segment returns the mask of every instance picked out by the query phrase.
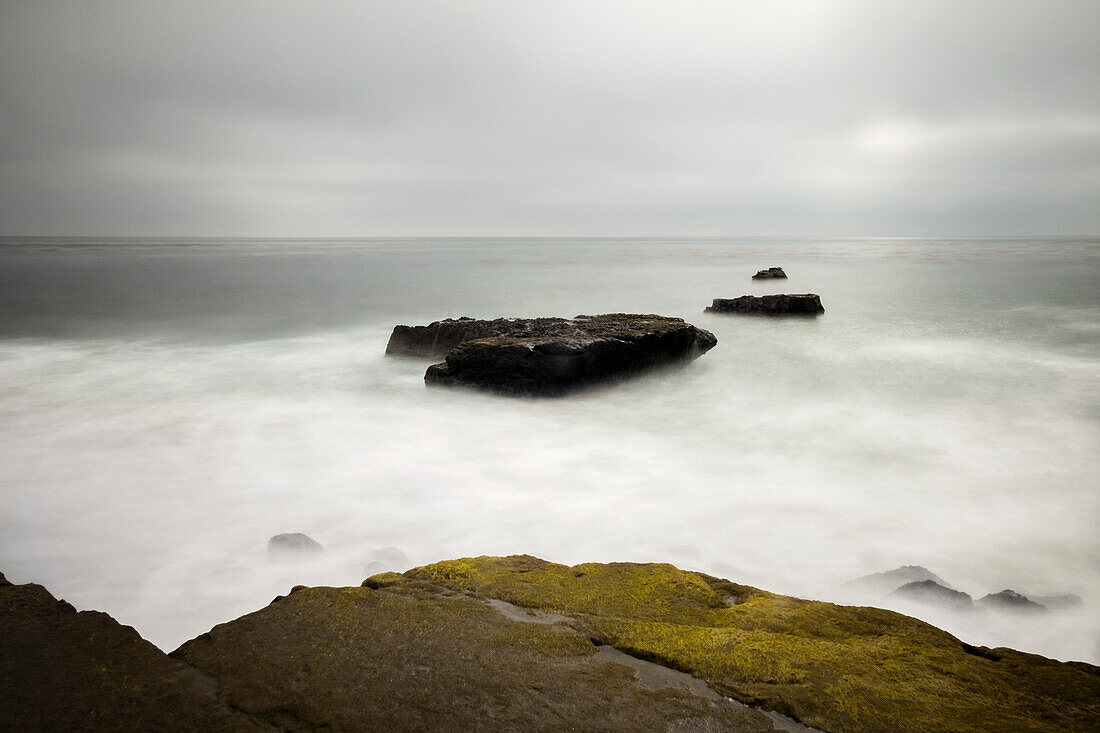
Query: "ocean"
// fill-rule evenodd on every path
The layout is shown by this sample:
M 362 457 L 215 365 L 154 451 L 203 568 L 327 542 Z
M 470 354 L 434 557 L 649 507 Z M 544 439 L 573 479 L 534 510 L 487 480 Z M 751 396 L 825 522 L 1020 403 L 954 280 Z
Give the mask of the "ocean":
M 931 239 L 885 238 L 182 240 L 4 238 L 0 247 L 0 568 L 12 582 L 39 582 L 80 609 L 104 610 L 166 651 L 301 584 L 356 585 L 368 574 L 462 556 L 526 553 L 557 562 L 658 561 L 801 597 L 883 605 L 929 620 L 966 641 L 1100 664 L 1100 239 Z M 560 399 L 516 399 L 423 385 L 424 360 L 383 355 L 392 326 L 454 317 L 567 316 L 615 312 L 676 315 L 716 334 L 719 345 L 691 364 Z M 1035 615 L 909 605 L 895 597 L 853 598 L 845 581 L 902 565 L 923 565 L 975 599 L 1008 588 L 1030 595 L 1076 593 L 1084 605 Z M 703 314 L 712 299 L 773 292 L 818 293 L 827 313 L 817 318 L 783 319 Z M 267 554 L 269 537 L 299 531 L 322 543 L 326 552 L 292 563 Z M 786 269 L 786 281 L 751 281 L 752 273 L 774 265 Z

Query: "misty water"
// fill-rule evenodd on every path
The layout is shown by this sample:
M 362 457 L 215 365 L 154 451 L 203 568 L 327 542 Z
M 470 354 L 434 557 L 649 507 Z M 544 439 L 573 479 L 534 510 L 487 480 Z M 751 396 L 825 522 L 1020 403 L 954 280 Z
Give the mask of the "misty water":
M 0 247 L 0 568 L 14 582 L 39 582 L 80 609 L 103 609 L 165 649 L 263 605 L 295 584 L 355 584 L 382 566 L 403 570 L 397 547 L 413 566 L 459 556 L 527 553 L 558 562 L 664 561 L 779 592 L 842 602 L 879 603 L 929 620 L 971 643 L 1010 646 L 1063 659 L 1100 659 L 1100 240 L 739 239 L 619 240 L 118 241 L 6 239 Z M 718 347 L 689 365 L 562 399 L 510 399 L 424 386 L 425 361 L 383 355 L 391 328 L 449 317 L 568 316 L 610 312 L 655 313 L 682 317 L 718 336 Z M 984 611 L 960 613 L 848 595 L 844 581 L 905 564 L 923 565 L 975 598 L 1010 587 L 1026 594 L 1078 593 L 1085 606 L 1031 617 Z M 769 292 L 819 293 L 827 313 L 819 318 L 776 319 L 703 314 L 711 299 Z M 282 532 L 304 532 L 325 546 L 324 554 L 295 563 L 268 556 L 267 539 Z M 790 280 L 752 282 L 753 271 L 783 265 Z

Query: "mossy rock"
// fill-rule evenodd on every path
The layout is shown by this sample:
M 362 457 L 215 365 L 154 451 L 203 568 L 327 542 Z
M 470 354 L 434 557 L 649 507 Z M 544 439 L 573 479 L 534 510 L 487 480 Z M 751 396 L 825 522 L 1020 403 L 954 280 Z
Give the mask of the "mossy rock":
M 216 627 L 171 654 L 218 680 L 219 689 L 234 708 L 283 730 L 414 731 L 526 730 L 531 731 L 733 731 L 759 733 L 774 731 L 772 721 L 759 711 L 716 696 L 702 696 L 684 688 L 643 686 L 631 668 L 608 659 L 587 636 L 560 624 L 516 621 L 483 601 L 441 585 L 387 573 L 369 579 L 361 588 L 304 588 L 256 612 Z
M 1064 663 L 1007 649 L 975 648 L 926 623 L 888 610 L 800 600 L 661 564 L 583 564 L 570 567 L 521 556 L 504 558 L 485 557 L 447 561 L 408 571 L 409 580 L 437 582 L 453 589 L 572 617 L 585 632 L 629 653 L 676 668 L 706 680 L 721 693 L 786 714 L 824 731 L 849 732 L 1100 731 L 1100 669 L 1083 663 Z

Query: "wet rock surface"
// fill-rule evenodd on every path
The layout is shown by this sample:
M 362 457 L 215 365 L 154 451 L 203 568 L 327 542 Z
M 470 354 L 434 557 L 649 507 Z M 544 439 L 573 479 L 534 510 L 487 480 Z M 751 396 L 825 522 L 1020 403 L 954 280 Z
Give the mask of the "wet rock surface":
M 361 588 L 303 588 L 257 612 L 220 626 L 183 646 L 172 654 L 216 678 L 233 706 L 288 730 L 447 730 L 760 731 L 777 730 L 770 719 L 758 711 L 675 683 L 657 684 L 601 651 L 587 636 L 554 619 L 515 620 L 478 599 L 433 582 L 414 580 L 390 573 Z
M 77 612 L 69 603 L 55 599 L 44 587 L 35 584 L 15 585 L 0 583 L 0 676 L 0 730 L 21 731 L 271 731 L 270 726 L 231 709 L 217 693 L 217 683 L 181 661 L 170 658 L 129 627 L 123 626 L 106 614 L 92 611 Z
M 508 395 L 553 396 L 564 394 L 581 387 L 628 376 L 656 367 L 694 359 L 718 343 L 714 335 L 678 318 L 636 314 L 609 314 L 568 319 L 555 318 L 439 321 L 422 327 L 397 326 L 391 336 L 386 353 L 435 357 L 444 350 L 445 361 L 428 367 L 424 381 L 434 385 L 463 385 Z
M 825 313 L 818 294 L 780 294 L 757 296 L 747 295 L 731 299 L 714 299 L 712 305 L 706 308 L 704 312 L 758 315 L 816 315 Z
M 769 279 L 787 279 L 787 276 L 781 267 L 771 267 L 764 270 L 761 270 L 751 277 L 754 280 Z

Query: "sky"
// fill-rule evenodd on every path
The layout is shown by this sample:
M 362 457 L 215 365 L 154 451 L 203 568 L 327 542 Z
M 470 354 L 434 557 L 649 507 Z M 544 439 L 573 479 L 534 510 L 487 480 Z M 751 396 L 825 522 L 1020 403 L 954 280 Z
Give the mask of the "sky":
M 381 236 L 853 236 L 1094 235 L 1100 233 L 1100 1 L 877 2 L 698 1 L 305 1 L 69 2 L 0 0 L 0 235 L 340 237 Z

